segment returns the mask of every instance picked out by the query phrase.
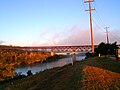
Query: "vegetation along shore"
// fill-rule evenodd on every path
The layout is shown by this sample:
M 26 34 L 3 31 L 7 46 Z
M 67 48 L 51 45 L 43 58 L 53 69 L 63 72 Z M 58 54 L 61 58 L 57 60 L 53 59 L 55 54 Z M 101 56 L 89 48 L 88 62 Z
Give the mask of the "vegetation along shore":
M 0 84 L 0 89 L 3 90 L 100 90 L 119 90 L 120 88 L 120 71 L 119 66 L 120 68 L 120 63 L 117 61 L 113 60 L 109 58 L 100 57 L 96 57 L 92 58 L 89 58 L 82 61 L 76 62 L 72 66 L 71 64 L 64 66 L 60 68 L 56 68 L 44 71 L 35 75 L 32 75 L 28 77 L 18 80 L 12 81 L 14 82 L 5 83 L 1 85 Z

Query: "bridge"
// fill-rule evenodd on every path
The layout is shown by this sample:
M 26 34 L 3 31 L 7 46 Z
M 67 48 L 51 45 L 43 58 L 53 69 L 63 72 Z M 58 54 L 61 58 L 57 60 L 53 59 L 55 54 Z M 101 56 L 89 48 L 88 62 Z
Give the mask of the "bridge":
M 33 46 L 29 47 L 25 47 L 13 46 L 0 46 L 0 50 L 11 50 L 15 49 L 18 50 L 31 51 L 38 51 L 51 52 L 51 51 L 56 52 L 91 52 L 91 45 L 81 45 L 79 46 L 46 46 L 32 47 Z M 95 45 L 96 48 L 98 45 Z
M 73 46 L 41 46 L 37 47 L 39 46 L 33 46 L 35 47 L 31 46 L 24 47 L 16 46 L 6 46 L 0 45 L 0 50 L 14 50 L 12 49 L 17 50 L 32 51 L 48 52 L 53 52 L 57 53 L 64 52 L 81 52 L 82 53 L 91 52 L 92 48 L 91 50 L 91 45 L 87 45 Z M 94 45 L 95 48 L 99 46 L 98 45 Z M 117 46 L 120 47 L 120 45 Z

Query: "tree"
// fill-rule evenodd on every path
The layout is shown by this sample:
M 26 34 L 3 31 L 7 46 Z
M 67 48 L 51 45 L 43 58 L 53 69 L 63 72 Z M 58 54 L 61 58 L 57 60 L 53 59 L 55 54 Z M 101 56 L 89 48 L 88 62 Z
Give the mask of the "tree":
M 15 68 L 10 64 L 7 62 L 3 61 L 3 63 L 0 59 L 1 63 L 0 61 L 0 81 L 3 81 L 9 79 L 17 74 L 14 72 Z
M 29 71 L 28 69 L 27 76 L 29 76 L 33 75 L 30 69 Z
M 95 48 L 95 52 L 98 56 L 98 54 L 105 55 L 105 58 L 107 54 L 114 55 L 116 54 L 116 50 L 118 47 L 117 46 L 117 42 L 115 42 L 111 44 L 106 44 L 103 42 L 99 44 L 97 48 Z
M 110 53 L 111 55 L 115 55 L 116 53 L 116 49 L 118 49 L 117 42 L 115 42 L 111 44 L 110 49 Z

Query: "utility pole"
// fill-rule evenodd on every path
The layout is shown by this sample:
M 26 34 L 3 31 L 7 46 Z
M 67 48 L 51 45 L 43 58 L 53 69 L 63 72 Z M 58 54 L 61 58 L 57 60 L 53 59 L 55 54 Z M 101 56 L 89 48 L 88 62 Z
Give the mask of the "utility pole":
M 107 37 L 106 41 L 107 39 L 107 44 L 109 44 L 109 41 L 108 30 L 109 27 L 105 27 L 106 31 L 106 39 Z
M 94 2 L 94 0 L 86 0 L 83 2 L 88 3 L 89 7 L 89 9 L 84 11 L 89 11 L 90 17 L 90 26 L 91 38 L 92 49 L 92 53 L 94 53 L 94 38 L 92 26 L 92 10 L 96 10 L 95 9 L 91 7 L 91 2 Z

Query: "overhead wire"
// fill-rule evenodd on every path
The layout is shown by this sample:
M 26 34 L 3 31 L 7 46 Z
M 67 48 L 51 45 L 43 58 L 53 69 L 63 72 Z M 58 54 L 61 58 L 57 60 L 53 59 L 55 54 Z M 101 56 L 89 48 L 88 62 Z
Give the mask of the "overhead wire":
M 93 20 L 93 22 L 99 30 L 103 31 L 103 28 L 104 26 L 102 25 L 102 27 L 100 25 L 97 24 L 96 19 L 94 17 L 92 17 L 93 19 L 92 20 Z M 92 7 L 95 7 L 95 5 L 92 2 L 91 5 Z M 100 16 L 97 16 L 98 14 L 96 15 L 97 18 L 100 18 Z M 84 3 L 84 9 L 86 9 L 86 7 Z M 102 19 L 99 19 L 99 22 L 101 20 L 102 23 Z M 96 9 L 94 11 L 96 11 Z M 103 23 L 102 24 L 103 24 Z
M 100 26 L 96 23 L 94 19 L 93 20 L 93 21 L 96 25 L 98 28 L 102 30 Z M 83 4 L 84 6 L 84 10 L 86 10 L 86 8 L 85 4 Z M 92 5 L 92 4 L 91 3 L 91 5 Z
M 103 29 L 98 25 L 94 19 L 93 17 L 93 21 L 95 25 L 96 23 L 96 27 L 97 26 L 99 30 L 103 31 Z
M 101 22 L 101 24 L 103 27 L 106 26 L 103 20 L 102 14 L 101 13 L 96 3 L 95 2 L 95 6 L 96 8 L 95 13 L 96 13 L 98 17 Z M 116 38 L 117 39 L 113 34 L 112 37 Z M 101 17 L 102 17 L 102 18 L 101 19 Z M 110 32 L 109 33 L 110 35 Z
M 105 34 L 106 30 L 104 30 L 104 29 L 106 25 L 104 22 L 106 20 L 104 20 L 99 8 L 98 7 L 95 1 L 94 4 L 91 4 L 96 8 L 94 12 L 96 12 L 92 15 L 94 15 L 93 19 L 93 23 L 96 25 L 99 30 L 104 31 Z M 114 34 L 113 36 L 113 33 L 109 32 L 110 38 L 113 37 L 115 39 L 117 39 L 117 41 L 120 41 L 120 37 L 115 37 L 118 36 Z M 85 10 L 86 8 L 84 3 L 84 5 Z M 98 23 L 99 20 L 99 25 Z M 95 19 L 95 17 L 96 17 L 96 18 Z M 96 21 L 97 21 L 97 22 L 96 23 Z
M 95 11 L 99 18 L 102 24 L 102 26 L 107 26 L 105 24 L 101 13 L 100 10 L 97 5 L 95 1 L 95 5 L 96 9 Z M 109 36 L 115 38 L 113 39 L 117 39 L 117 41 L 120 41 L 120 37 L 117 37 L 119 36 L 114 34 L 113 36 L 113 32 L 112 34 L 109 30 Z
M 109 34 L 112 38 L 113 37 L 113 39 L 115 39 L 120 42 L 120 37 L 116 36 L 115 34 L 113 35 L 113 33 L 109 32 Z
M 93 14 L 95 16 L 93 17 L 93 23 L 96 24 L 97 27 L 98 27 L 99 30 L 103 31 L 104 25 L 102 18 L 100 17 L 99 13 L 97 12 L 97 9 L 94 10 L 95 14 Z M 100 23 L 101 23 L 101 25 L 96 22 L 96 18 L 98 18 L 97 22 L 99 20 Z M 96 6 L 94 1 L 93 7 L 95 7 L 96 8 Z M 95 17 L 97 17 L 95 18 Z
M 104 22 L 105 20 L 104 21 L 101 13 L 101 12 L 96 3 L 95 1 L 95 6 L 96 8 L 95 12 L 97 15 L 99 19 L 100 20 L 103 27 L 106 26 Z

